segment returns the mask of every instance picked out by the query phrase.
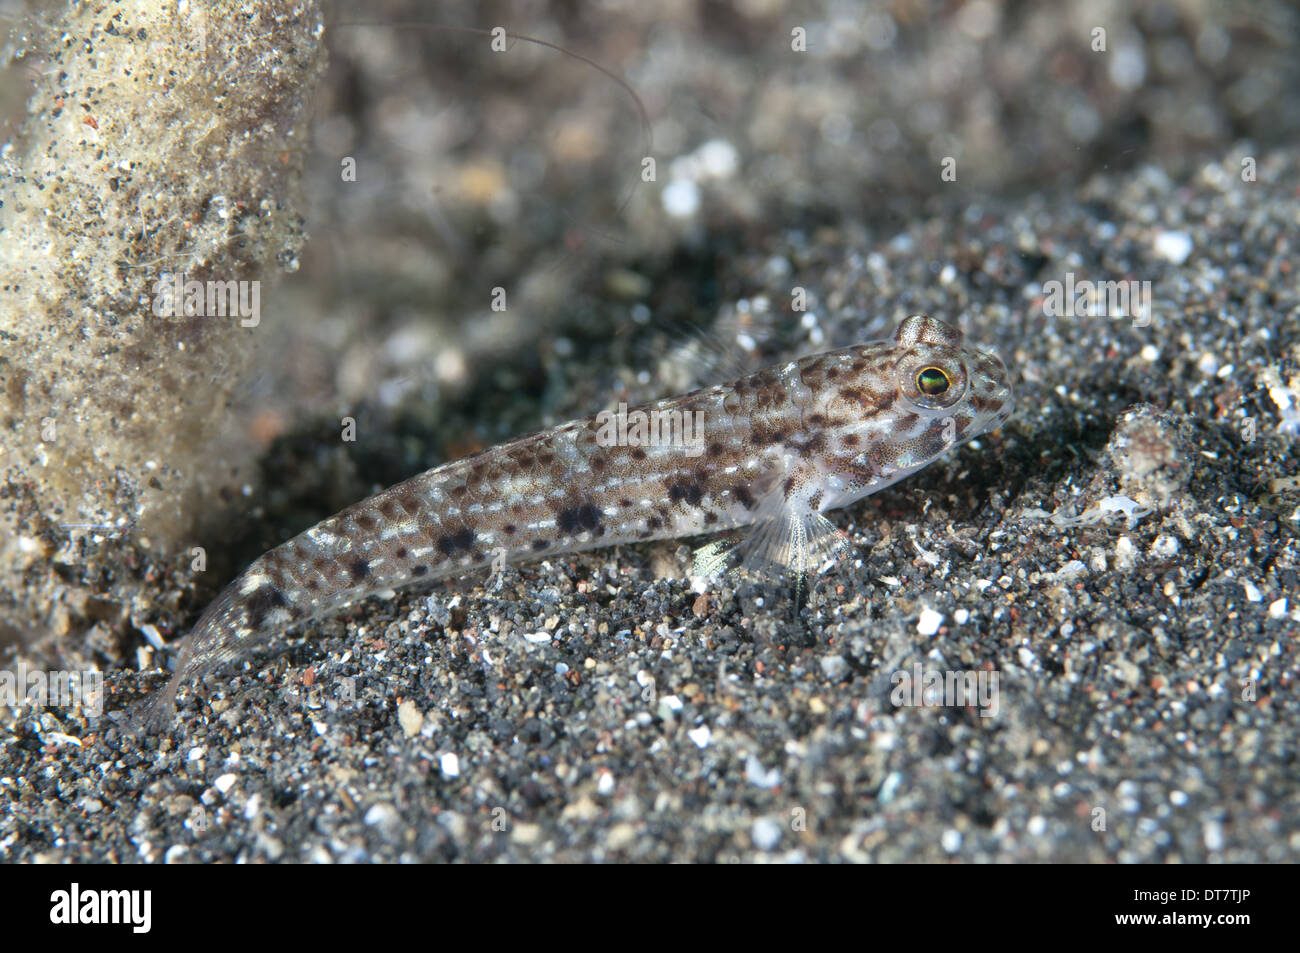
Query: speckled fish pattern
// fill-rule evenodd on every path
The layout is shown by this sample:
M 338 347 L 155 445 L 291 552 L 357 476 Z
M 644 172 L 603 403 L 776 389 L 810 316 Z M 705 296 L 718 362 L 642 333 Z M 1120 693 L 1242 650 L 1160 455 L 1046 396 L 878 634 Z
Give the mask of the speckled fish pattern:
M 573 421 L 429 470 L 345 509 L 259 557 L 218 596 L 183 642 L 174 676 L 149 705 L 146 723 L 172 714 L 177 689 L 273 638 L 277 633 L 379 591 L 461 575 L 492 565 L 511 564 L 599 547 L 755 527 L 741 548 L 749 562 L 806 573 L 820 556 L 842 547 L 844 537 L 822 514 L 871 494 L 917 471 L 953 447 L 1002 425 L 1014 408 L 1006 367 L 991 351 L 965 345 L 962 332 L 935 318 L 917 314 L 902 321 L 893 338 L 817 354 L 726 383 L 628 410 L 621 429 L 611 428 L 609 414 Z M 645 419 L 686 423 L 670 439 L 646 440 L 634 422 Z M 696 570 L 712 572 L 722 563 L 705 548 Z

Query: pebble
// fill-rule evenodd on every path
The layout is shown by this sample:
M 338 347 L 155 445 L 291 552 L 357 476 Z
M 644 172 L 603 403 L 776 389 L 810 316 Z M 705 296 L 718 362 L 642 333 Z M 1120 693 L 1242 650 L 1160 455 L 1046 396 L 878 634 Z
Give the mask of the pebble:
M 838 655 L 823 656 L 820 660 L 820 666 L 825 677 L 832 682 L 842 681 L 849 673 L 849 666 L 843 657 Z
M 763 851 L 772 851 L 779 845 L 783 832 L 781 824 L 770 818 L 761 818 L 754 822 L 751 833 L 751 838 L 754 846 Z
M 1223 849 L 1225 843 L 1223 826 L 1218 820 L 1210 820 L 1203 823 L 1203 842 L 1208 851 L 1219 851 Z
M 406 699 L 398 707 L 398 720 L 404 734 L 408 737 L 413 737 L 419 734 L 424 724 L 425 717 L 412 700 Z
M 764 768 L 760 760 L 752 755 L 746 760 L 745 772 L 748 783 L 758 787 L 768 789 L 776 787 L 781 783 L 781 772 L 775 768 L 769 770 Z
M 683 179 L 677 179 L 668 183 L 663 190 L 661 199 L 665 212 L 675 218 L 689 218 L 697 213 L 700 203 L 700 192 L 698 187 L 694 182 Z
M 392 804 L 385 802 L 380 802 L 371 806 L 367 811 L 364 817 L 364 823 L 368 826 L 386 828 L 390 828 L 400 823 L 400 816 Z
M 1155 251 L 1158 256 L 1176 265 L 1180 265 L 1184 263 L 1193 249 L 1192 237 L 1183 231 L 1161 231 L 1155 238 Z
M 929 608 L 924 608 L 921 613 L 917 625 L 917 632 L 923 636 L 931 636 L 937 633 L 946 616 Z
M 511 839 L 516 843 L 523 845 L 531 845 L 536 843 L 540 840 L 542 831 L 540 825 L 533 823 L 521 823 L 516 824 L 512 831 Z

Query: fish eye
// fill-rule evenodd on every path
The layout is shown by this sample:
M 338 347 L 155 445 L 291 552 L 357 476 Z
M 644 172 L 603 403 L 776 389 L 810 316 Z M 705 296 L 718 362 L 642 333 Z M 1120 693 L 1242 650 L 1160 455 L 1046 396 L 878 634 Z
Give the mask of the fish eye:
M 919 392 L 928 397 L 937 397 L 942 395 L 951 387 L 952 383 L 948 374 L 940 368 L 935 366 L 927 366 L 918 371 L 916 377 L 916 387 Z

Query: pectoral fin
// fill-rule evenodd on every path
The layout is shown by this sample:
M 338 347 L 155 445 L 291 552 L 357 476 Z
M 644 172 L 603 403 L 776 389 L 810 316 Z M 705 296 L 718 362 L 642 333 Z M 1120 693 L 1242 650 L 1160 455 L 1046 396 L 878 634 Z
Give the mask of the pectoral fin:
M 746 536 L 735 535 L 714 541 L 695 551 L 692 575 L 709 579 L 724 573 L 744 570 L 763 577 L 792 575 L 805 580 L 851 549 L 850 538 L 821 513 L 801 505 L 791 505 L 781 498 L 777 505 L 761 507 L 762 518 Z

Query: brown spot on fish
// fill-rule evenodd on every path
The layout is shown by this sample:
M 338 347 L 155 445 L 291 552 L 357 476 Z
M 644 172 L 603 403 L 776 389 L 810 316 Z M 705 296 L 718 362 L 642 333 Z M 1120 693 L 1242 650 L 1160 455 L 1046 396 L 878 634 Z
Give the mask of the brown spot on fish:
M 669 501 L 675 504 L 684 501 L 691 505 L 698 505 L 704 494 L 703 489 L 697 480 L 677 480 L 670 484 L 668 490 Z
M 573 535 L 585 530 L 596 531 L 600 526 L 600 518 L 601 514 L 598 508 L 588 503 L 566 508 L 558 512 L 556 518 L 557 528 L 566 533 Z
M 446 556 L 450 556 L 458 551 L 471 551 L 475 542 L 475 535 L 472 529 L 465 528 L 455 533 L 442 535 L 436 542 L 437 549 Z

